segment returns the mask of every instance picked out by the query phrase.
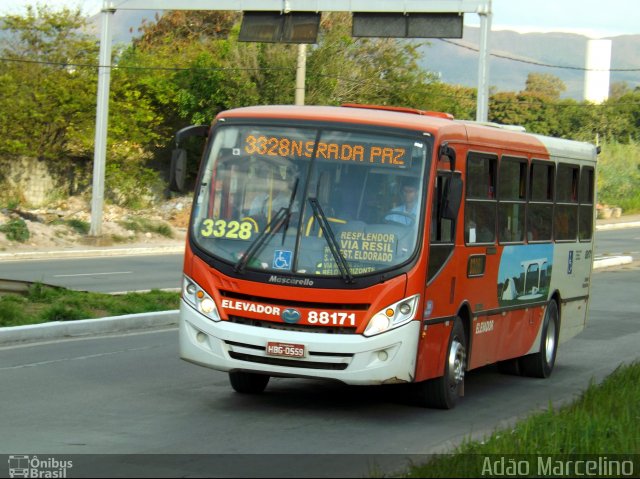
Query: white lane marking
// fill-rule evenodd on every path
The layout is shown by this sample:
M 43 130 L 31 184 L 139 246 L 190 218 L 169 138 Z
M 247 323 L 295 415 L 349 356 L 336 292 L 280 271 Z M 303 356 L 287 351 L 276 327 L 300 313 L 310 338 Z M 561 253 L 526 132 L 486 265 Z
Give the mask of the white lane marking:
M 155 345 L 157 346 L 146 346 L 142 347 L 125 349 L 126 350 L 111 351 L 89 355 L 78 356 L 74 357 L 67 357 L 38 362 L 21 364 L 5 367 L 0 367 L 0 371 L 18 369 L 32 367 L 44 366 L 61 362 L 83 360 L 103 357 L 121 354 L 122 353 L 127 353 L 148 350 L 157 348 L 162 346 Z
M 91 273 L 72 274 L 54 275 L 54 277 L 66 277 L 87 276 L 107 275 L 124 274 L 131 274 L 134 272 L 130 271 L 127 271 L 123 272 L 113 272 Z

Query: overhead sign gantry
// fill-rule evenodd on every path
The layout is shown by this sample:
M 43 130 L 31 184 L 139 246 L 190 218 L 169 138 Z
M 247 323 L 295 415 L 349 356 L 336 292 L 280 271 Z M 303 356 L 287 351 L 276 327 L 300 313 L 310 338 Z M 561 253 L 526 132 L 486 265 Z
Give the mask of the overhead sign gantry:
M 474 13 L 480 16 L 480 40 L 476 121 L 488 121 L 488 40 L 491 27 L 491 0 L 148 0 L 104 0 L 101 15 L 101 27 L 93 179 L 92 205 L 90 235 L 100 237 L 102 226 L 110 81 L 113 14 L 118 10 L 193 10 L 242 11 L 244 16 L 240 40 L 297 43 L 314 43 L 321 12 L 350 12 L 353 16 L 353 36 L 373 37 L 425 38 L 462 37 L 462 18 L 465 13 Z

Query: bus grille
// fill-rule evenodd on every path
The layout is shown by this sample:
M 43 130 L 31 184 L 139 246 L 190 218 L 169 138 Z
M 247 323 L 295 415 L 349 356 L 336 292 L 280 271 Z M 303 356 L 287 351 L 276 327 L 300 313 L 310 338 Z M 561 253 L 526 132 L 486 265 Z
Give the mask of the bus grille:
M 279 358 L 277 357 L 265 356 L 265 347 L 251 344 L 242 343 L 234 341 L 224 341 L 231 348 L 228 352 L 229 356 L 234 359 L 255 363 L 297 368 L 308 369 L 343 370 L 347 368 L 354 355 L 353 353 L 325 352 L 313 351 L 309 351 L 307 360 Z M 308 359 L 327 358 L 325 361 L 313 361 Z M 335 358 L 334 362 L 330 362 L 328 358 Z M 256 352 L 254 355 L 252 351 Z
M 257 356 L 230 351 L 229 354 L 233 359 L 250 362 L 264 364 L 280 366 L 291 367 L 306 369 L 345 370 L 349 364 L 341 363 L 335 363 L 319 362 L 296 360 Z

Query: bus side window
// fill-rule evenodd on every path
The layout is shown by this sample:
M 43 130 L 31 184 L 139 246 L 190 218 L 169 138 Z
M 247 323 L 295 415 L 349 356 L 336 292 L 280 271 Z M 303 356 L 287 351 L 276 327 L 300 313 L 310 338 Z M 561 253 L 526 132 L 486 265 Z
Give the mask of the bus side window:
M 466 244 L 481 243 L 491 243 L 495 242 L 496 218 L 496 173 L 497 159 L 495 155 L 476 153 L 470 153 L 468 157 L 466 179 L 465 229 L 465 240 Z
M 579 169 L 578 165 L 572 165 L 560 163 L 558 166 L 556 185 L 556 202 L 554 212 L 554 238 L 557 240 L 575 240 L 577 237 L 578 221 L 578 196 L 577 198 Z
M 591 240 L 593 234 L 594 182 L 594 169 L 591 167 L 582 167 L 579 186 L 580 190 L 579 197 L 579 239 L 582 241 L 586 241 Z
M 547 161 L 537 160 L 533 160 L 530 167 L 529 184 L 529 199 L 527 215 L 527 241 L 550 241 L 552 237 L 552 224 L 555 165 Z
M 526 158 L 511 158 L 503 156 L 500 163 L 499 170 L 499 186 L 498 193 L 499 197 L 498 210 L 498 223 L 499 239 L 501 243 L 514 242 L 520 242 L 524 241 L 524 227 L 525 217 L 526 195 L 527 162 Z

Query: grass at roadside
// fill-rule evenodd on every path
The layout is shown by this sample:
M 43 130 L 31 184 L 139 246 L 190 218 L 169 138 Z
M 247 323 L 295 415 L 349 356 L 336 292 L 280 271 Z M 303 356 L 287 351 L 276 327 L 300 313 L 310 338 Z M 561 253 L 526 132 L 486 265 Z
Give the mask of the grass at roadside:
M 585 459 L 588 455 L 614 457 L 620 460 L 625 456 L 630 460 L 635 460 L 635 475 L 640 465 L 638 455 L 640 451 L 640 363 L 636 362 L 617 369 L 599 385 L 592 383 L 574 403 L 558 409 L 551 406 L 543 412 L 532 415 L 509 430 L 497 431 L 484 441 L 467 441 L 457 448 L 452 455 L 438 456 L 427 464 L 413 466 L 405 477 L 466 477 L 497 476 L 495 468 L 489 467 L 506 456 L 507 466 L 511 457 L 515 462 L 526 461 L 530 462 L 529 473 L 523 475 L 540 476 L 540 456 L 548 455 L 552 457 L 552 465 L 578 458 Z M 577 472 L 571 469 L 566 476 L 573 477 Z M 543 458 L 543 471 L 549 462 Z
M 118 295 L 99 293 L 74 291 L 61 288 L 54 288 L 37 283 L 33 283 L 26 294 L 8 294 L 0 295 L 0 327 L 43 323 L 53 321 L 63 321 L 84 319 L 178 309 L 179 305 L 179 293 L 154 290 L 144 293 L 130 293 Z

